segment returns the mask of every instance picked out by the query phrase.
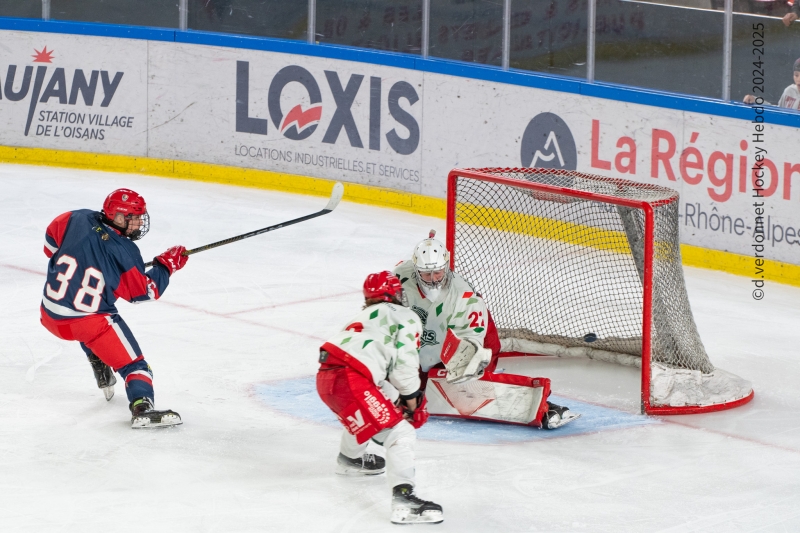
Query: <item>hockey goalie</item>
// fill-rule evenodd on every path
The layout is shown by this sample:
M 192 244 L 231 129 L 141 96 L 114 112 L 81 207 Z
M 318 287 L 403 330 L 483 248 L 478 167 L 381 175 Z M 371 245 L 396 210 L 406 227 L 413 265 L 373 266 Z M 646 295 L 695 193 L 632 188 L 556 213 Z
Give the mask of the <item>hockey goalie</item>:
M 527 425 L 548 429 L 557 429 L 581 416 L 564 407 L 546 401 L 550 392 L 550 380 L 546 378 L 495 373 L 500 347 L 500 340 L 488 309 L 483 299 L 464 278 L 450 269 L 448 251 L 432 231 L 429 237 L 417 245 L 410 260 L 404 261 L 395 268 L 394 273 L 401 281 L 411 309 L 419 316 L 424 328 L 419 356 L 423 378 L 429 414 L 486 420 Z

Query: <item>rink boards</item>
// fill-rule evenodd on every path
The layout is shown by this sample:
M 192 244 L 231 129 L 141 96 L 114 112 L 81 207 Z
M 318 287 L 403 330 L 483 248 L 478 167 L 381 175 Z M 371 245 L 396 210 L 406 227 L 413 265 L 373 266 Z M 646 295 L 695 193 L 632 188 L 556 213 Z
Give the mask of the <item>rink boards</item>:
M 800 232 L 800 160 L 795 149 L 800 138 L 797 127 L 763 123 L 758 108 L 737 110 L 738 118 L 640 104 L 438 72 L 436 66 L 405 56 L 385 64 L 358 61 L 355 51 L 318 52 L 348 59 L 302 55 L 286 44 L 289 53 L 162 41 L 2 30 L 7 49 L 0 64 L 3 88 L 0 106 L 0 145 L 61 151 L 53 158 L 69 164 L 151 172 L 180 174 L 207 177 L 211 169 L 226 169 L 224 181 L 247 185 L 255 180 L 237 169 L 277 172 L 284 181 L 319 178 L 378 188 L 362 194 L 364 201 L 400 192 L 418 200 L 444 198 L 447 172 L 455 167 L 540 166 L 571 169 L 667 186 L 680 191 L 682 243 L 738 255 L 740 264 L 754 257 L 754 245 L 763 246 L 763 258 L 777 262 L 767 276 L 800 280 Z M 721 268 L 734 256 L 706 255 L 706 266 Z M 3 159 L 36 160 L 38 154 L 3 155 Z M 438 204 L 422 202 L 422 209 L 438 215 Z M 117 157 L 109 162 L 94 154 Z

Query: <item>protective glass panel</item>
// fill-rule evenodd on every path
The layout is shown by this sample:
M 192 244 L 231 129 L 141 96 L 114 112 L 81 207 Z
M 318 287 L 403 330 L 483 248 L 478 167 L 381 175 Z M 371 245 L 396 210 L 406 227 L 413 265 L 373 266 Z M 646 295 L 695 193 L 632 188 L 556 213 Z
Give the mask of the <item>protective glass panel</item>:
M 40 20 L 42 17 L 42 0 L 7 0 L 0 2 L 0 16 L 7 17 L 35 18 Z
M 763 15 L 781 17 L 790 9 L 790 0 L 733 0 L 732 6 L 734 13 L 756 14 Z M 676 6 L 724 11 L 725 0 L 634 0 L 639 2 L 672 5 Z
M 762 96 L 766 103 L 796 110 L 800 109 L 800 72 L 793 72 L 794 63 L 800 58 L 800 22 L 792 22 L 787 29 L 782 19 L 734 14 L 732 60 L 731 100 L 741 100 L 747 95 Z
M 510 67 L 513 68 L 585 78 L 586 73 L 587 23 L 587 4 L 578 0 L 512 0 L 511 17 Z
M 438 0 L 431 2 L 430 10 L 429 49 L 429 56 L 500 66 L 502 62 L 502 36 L 503 2 L 499 0 Z
M 733 0 L 733 11 L 738 13 L 749 14 L 764 15 L 772 17 L 782 17 L 791 9 L 790 4 L 791 0 Z M 719 9 L 724 10 L 724 0 L 712 0 L 715 9 Z
M 103 23 L 174 28 L 178 27 L 179 19 L 178 0 L 51 0 L 51 19 Z
M 723 46 L 723 12 L 618 0 L 598 1 L 597 10 L 595 80 L 701 96 L 720 98 L 722 93 Z
M 337 44 L 415 54 L 421 54 L 422 18 L 422 0 L 317 0 L 316 28 L 317 40 L 322 43 Z
M 188 26 L 190 29 L 228 33 L 235 33 L 267 37 L 298 40 L 306 40 L 308 19 L 308 2 L 304 0 L 189 0 Z

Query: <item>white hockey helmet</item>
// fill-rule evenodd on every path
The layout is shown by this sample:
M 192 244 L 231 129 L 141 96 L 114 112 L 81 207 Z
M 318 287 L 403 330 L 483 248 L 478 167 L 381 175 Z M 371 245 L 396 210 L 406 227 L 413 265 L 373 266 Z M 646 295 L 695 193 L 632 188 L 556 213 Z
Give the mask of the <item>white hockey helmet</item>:
M 431 230 L 429 238 L 422 241 L 415 247 L 412 257 L 417 279 L 418 285 L 425 295 L 433 299 L 438 295 L 439 291 L 447 286 L 451 276 L 449 263 L 450 255 L 444 244 L 434 238 L 436 230 Z

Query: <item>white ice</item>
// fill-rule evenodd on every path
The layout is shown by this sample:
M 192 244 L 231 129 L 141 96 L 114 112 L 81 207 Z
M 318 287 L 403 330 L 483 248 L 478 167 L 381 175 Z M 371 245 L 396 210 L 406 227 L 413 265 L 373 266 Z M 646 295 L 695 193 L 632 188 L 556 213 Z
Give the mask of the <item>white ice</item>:
M 393 267 L 433 226 L 444 236 L 443 220 L 346 202 L 325 217 L 190 257 L 159 302 L 133 306 L 120 301 L 119 307 L 155 372 L 156 406 L 180 411 L 185 425 L 171 430 L 132 431 L 123 388 L 118 383 L 116 398 L 106 403 L 79 346 L 54 338 L 37 322 L 46 261 L 41 249 L 46 226 L 58 213 L 77 208 L 99 208 L 106 194 L 117 187 L 132 187 L 147 198 L 153 229 L 139 244 L 146 259 L 177 243 L 194 247 L 316 211 L 326 204 L 323 198 L 143 176 L 0 164 L 0 532 L 241 532 L 250 531 L 357 532 L 396 531 L 389 521 L 389 493 L 383 477 L 355 480 L 333 475 L 340 429 L 271 407 L 257 391 L 270 384 L 310 378 L 315 373 L 318 346 L 360 307 L 360 286 L 367 273 Z M 752 300 L 750 280 L 714 271 L 685 268 L 688 290 L 699 330 L 713 364 L 753 381 L 756 398 L 745 407 L 713 414 L 661 418 L 650 424 L 490 445 L 419 438 L 417 450 L 418 493 L 444 506 L 445 523 L 422 529 L 459 532 L 553 531 L 617 532 L 800 531 L 800 357 L 797 352 L 800 289 L 768 283 L 764 300 Z M 552 377 L 555 395 L 610 407 L 627 416 L 638 411 L 638 370 L 596 362 L 529 358 L 503 360 L 505 371 Z

